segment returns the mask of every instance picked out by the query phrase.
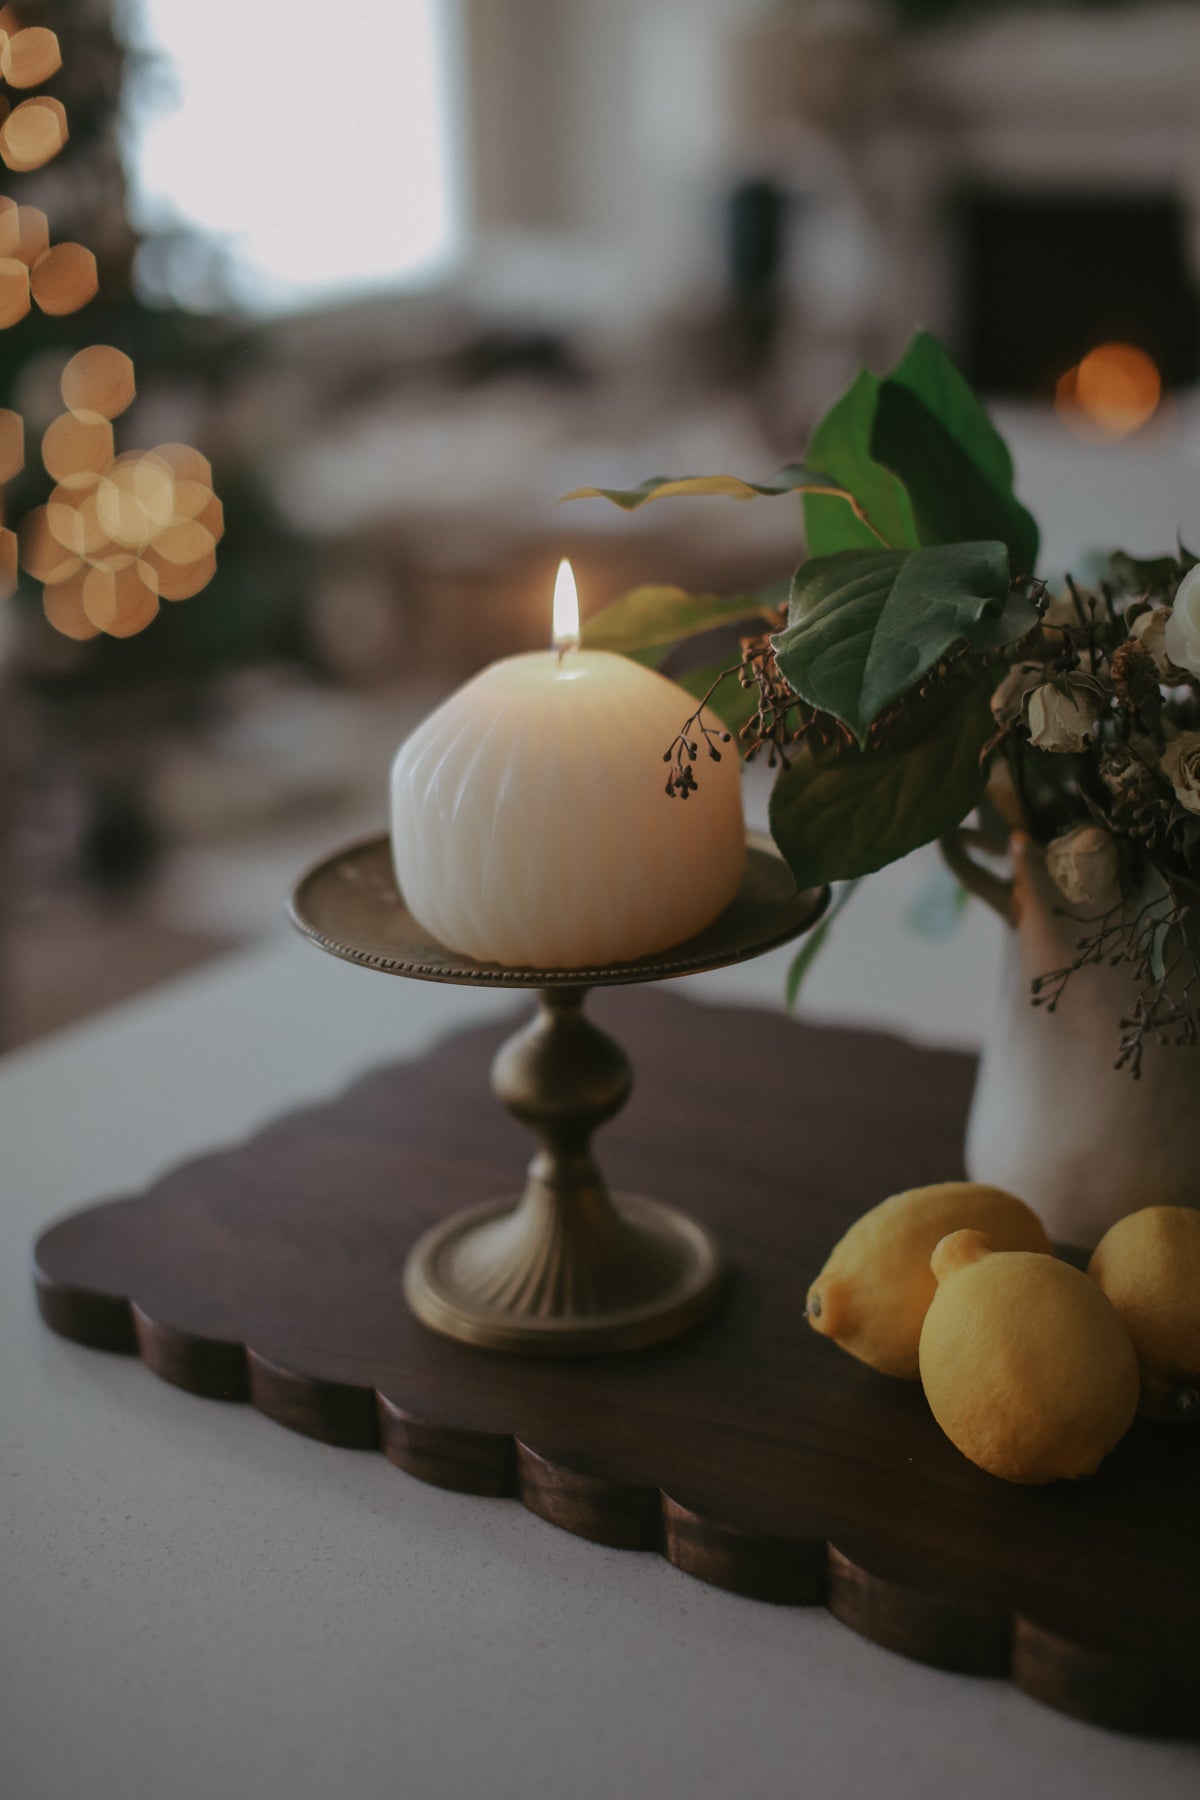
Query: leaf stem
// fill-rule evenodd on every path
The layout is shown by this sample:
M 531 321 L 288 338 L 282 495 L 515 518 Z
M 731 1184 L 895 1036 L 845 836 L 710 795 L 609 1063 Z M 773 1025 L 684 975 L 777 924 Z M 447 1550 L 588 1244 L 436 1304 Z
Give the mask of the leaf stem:
M 859 501 L 848 489 L 835 485 L 811 485 L 804 483 L 796 490 L 803 493 L 844 499 L 850 507 L 855 516 L 884 548 L 893 548 L 889 541 L 874 524 Z

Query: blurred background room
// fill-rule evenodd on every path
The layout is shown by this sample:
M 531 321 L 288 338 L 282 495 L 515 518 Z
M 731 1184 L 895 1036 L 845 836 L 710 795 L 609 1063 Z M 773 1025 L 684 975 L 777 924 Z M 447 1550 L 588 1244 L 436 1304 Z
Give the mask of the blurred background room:
M 545 643 L 557 559 L 572 557 L 586 616 L 638 581 L 731 592 L 788 574 L 803 552 L 798 500 L 665 502 L 631 518 L 598 500 L 558 504 L 579 483 L 626 487 L 660 471 L 768 476 L 802 455 L 811 426 L 860 366 L 887 367 L 918 325 L 935 330 L 994 408 L 1017 455 L 1018 491 L 1044 524 L 1044 574 L 1082 571 L 1094 547 L 1158 554 L 1200 528 L 1200 14 L 1196 4 L 1025 0 L 241 0 L 20 0 L 8 20 L 57 32 L 64 64 L 44 88 L 67 108 L 71 139 L 43 168 L 3 171 L 3 191 L 96 254 L 97 296 L 75 313 L 31 312 L 0 334 L 0 405 L 25 419 L 27 459 L 3 491 L 6 523 L 45 502 L 54 485 L 35 448 L 58 411 L 63 363 L 85 344 L 110 343 L 134 359 L 138 396 L 116 422 L 116 445 L 193 445 L 207 461 L 221 519 L 214 573 L 126 637 L 88 630 L 26 565 L 1 613 L 3 975 L 0 1042 L 21 1043 L 280 927 L 282 901 L 298 869 L 338 839 L 383 828 L 387 764 L 399 740 L 438 697 L 494 657 Z

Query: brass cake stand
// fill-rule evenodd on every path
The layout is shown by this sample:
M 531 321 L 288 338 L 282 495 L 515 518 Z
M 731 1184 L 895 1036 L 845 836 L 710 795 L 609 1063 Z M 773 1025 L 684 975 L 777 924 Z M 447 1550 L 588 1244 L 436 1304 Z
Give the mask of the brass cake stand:
M 744 878 L 735 899 L 704 932 L 660 955 L 587 969 L 525 969 L 480 963 L 430 941 L 405 905 L 393 878 L 389 839 L 379 836 L 326 857 L 299 880 L 290 899 L 290 919 L 305 937 L 330 954 L 381 972 L 424 980 L 538 991 L 536 1015 L 502 1046 L 492 1066 L 492 1086 L 507 1108 L 541 1138 L 523 1192 L 453 1216 L 421 1236 L 405 1264 L 404 1291 L 412 1311 L 433 1330 L 484 1348 L 527 1354 L 582 1354 L 636 1349 L 677 1336 L 708 1318 L 719 1298 L 723 1264 L 717 1242 L 703 1226 L 658 1201 L 627 1194 L 610 1195 L 589 1148 L 592 1131 L 619 1112 L 632 1090 L 632 1065 L 618 1044 L 583 1016 L 588 988 L 662 980 L 743 961 L 802 934 L 819 920 L 828 902 L 828 889 L 796 891 L 790 872 L 767 838 L 749 836 Z

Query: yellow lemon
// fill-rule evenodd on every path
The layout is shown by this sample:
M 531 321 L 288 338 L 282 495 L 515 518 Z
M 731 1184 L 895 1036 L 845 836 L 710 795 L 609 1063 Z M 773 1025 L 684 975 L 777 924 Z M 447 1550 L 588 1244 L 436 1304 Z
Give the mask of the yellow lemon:
M 1009 1481 L 1032 1484 L 1090 1474 L 1126 1432 L 1137 1410 L 1139 1383 L 1137 1359 L 1130 1336 L 1102 1290 L 1082 1272 L 1050 1255 L 992 1250 L 982 1233 L 962 1229 L 942 1240 L 932 1258 L 938 1289 L 924 1321 L 920 1342 L 920 1374 L 936 1422 L 961 1452 L 982 1468 Z
M 960 1227 L 983 1229 L 997 1248 L 1049 1252 L 1050 1245 L 1039 1219 L 1023 1202 L 1000 1189 L 977 1183 L 954 1181 L 908 1190 L 883 1201 L 855 1222 L 836 1246 L 808 1294 L 806 1312 L 810 1325 L 859 1359 L 885 1373 L 913 1380 L 918 1378 L 918 1348 L 924 1316 L 937 1288 L 929 1260 L 940 1238 Z
M 1111 1227 L 1093 1254 L 1087 1270 L 1112 1303 L 1129 1331 L 1142 1369 L 1141 1411 L 1154 1417 L 1173 1420 L 1195 1418 L 1200 1410 L 1200 1210 L 1157 1204 L 1127 1216 Z

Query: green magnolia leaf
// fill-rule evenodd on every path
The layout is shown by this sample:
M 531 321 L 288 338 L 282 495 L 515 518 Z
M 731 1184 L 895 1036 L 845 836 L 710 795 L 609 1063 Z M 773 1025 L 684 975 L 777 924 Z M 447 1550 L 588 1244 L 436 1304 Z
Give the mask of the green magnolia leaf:
M 976 393 L 935 337 L 924 331 L 915 334 L 889 381 L 908 389 L 937 419 L 993 486 L 1011 492 L 1014 476 L 1012 457 L 1004 440 L 993 425 Z
M 865 370 L 815 429 L 806 452 L 806 465 L 854 494 L 872 523 L 891 547 L 907 548 L 996 537 L 1007 543 L 1020 572 L 1033 572 L 1039 539 L 1033 519 L 1012 494 L 1013 468 L 1009 451 L 970 386 L 934 337 L 918 332 L 891 376 L 884 380 Z M 871 533 L 842 503 L 811 495 L 805 498 L 806 538 L 811 555 L 825 555 L 844 549 L 871 547 Z
M 810 559 L 795 573 L 788 627 L 771 640 L 781 672 L 802 700 L 846 723 L 862 743 L 873 721 L 989 615 L 998 617 L 1009 593 L 1008 558 L 1002 543 L 950 544 L 921 550 L 849 550 Z
M 676 478 L 656 476 L 629 490 L 613 490 L 588 486 L 575 489 L 562 497 L 566 501 L 595 497 L 606 498 L 625 510 L 632 511 L 650 500 L 669 497 L 719 495 L 747 500 L 762 496 L 773 497 L 809 490 L 826 491 L 831 484 L 825 476 L 794 463 L 786 467 L 773 483 L 755 484 L 730 475 L 717 475 Z M 870 542 L 879 541 L 867 533 Z
M 879 535 L 893 548 L 918 547 L 920 540 L 907 495 L 901 481 L 871 458 L 871 438 L 881 379 L 865 369 L 814 429 L 804 457 L 808 469 L 855 495 Z M 809 493 L 804 496 L 805 537 L 809 555 L 819 556 L 847 549 L 879 547 L 879 538 L 854 513 L 844 500 Z
M 581 632 L 582 647 L 631 654 L 693 636 L 724 624 L 733 624 L 756 615 L 771 620 L 771 605 L 767 598 L 749 594 L 722 596 L 713 594 L 693 595 L 676 586 L 645 585 L 632 590 L 587 620 Z
M 886 380 L 880 387 L 871 437 L 871 455 L 902 481 L 909 496 L 921 544 L 928 546 L 952 544 L 960 541 L 997 538 L 1007 545 L 1017 573 L 1032 574 L 1036 561 L 1039 535 L 1033 518 L 1014 496 L 1010 484 L 998 485 L 975 459 L 967 447 L 914 391 L 899 380 Z M 995 451 L 986 439 L 988 461 L 995 465 Z
M 1029 597 L 1019 591 L 1010 591 L 997 612 L 987 611 L 970 635 L 972 648 L 982 653 L 994 651 L 1019 642 L 1040 624 L 1041 616 L 1037 608 Z
M 853 748 L 815 755 L 806 748 L 779 776 L 771 793 L 770 814 L 772 834 L 801 888 L 868 875 L 958 826 L 980 797 L 986 777 L 979 758 L 994 729 L 986 686 L 962 687 L 944 701 L 921 736 L 901 747 Z
M 1109 569 L 1114 580 L 1131 592 L 1160 593 L 1173 592 L 1183 574 L 1196 565 L 1196 558 L 1181 545 L 1178 557 L 1138 558 L 1122 551 L 1114 551 L 1109 560 Z

